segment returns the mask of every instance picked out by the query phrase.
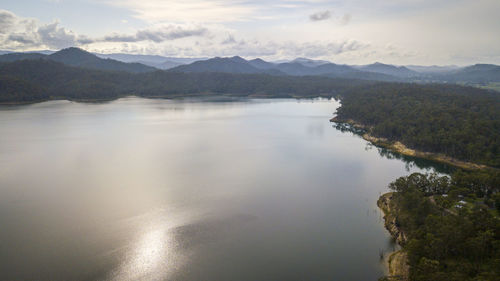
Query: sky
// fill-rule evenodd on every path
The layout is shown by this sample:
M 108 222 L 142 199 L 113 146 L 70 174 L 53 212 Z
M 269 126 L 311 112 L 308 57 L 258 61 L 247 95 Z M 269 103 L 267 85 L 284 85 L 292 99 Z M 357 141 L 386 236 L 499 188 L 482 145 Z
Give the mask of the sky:
M 465 65 L 477 63 L 489 63 L 500 64 L 500 0 L 254 0 L 80 0 L 2 0 L 0 6 L 0 50 L 20 51 L 53 50 L 74 46 L 93 52 L 110 53 L 149 54 L 178 57 L 222 57 L 238 55 L 250 59 L 258 57 L 273 61 L 304 57 L 348 64 L 364 64 L 380 62 L 402 65 Z

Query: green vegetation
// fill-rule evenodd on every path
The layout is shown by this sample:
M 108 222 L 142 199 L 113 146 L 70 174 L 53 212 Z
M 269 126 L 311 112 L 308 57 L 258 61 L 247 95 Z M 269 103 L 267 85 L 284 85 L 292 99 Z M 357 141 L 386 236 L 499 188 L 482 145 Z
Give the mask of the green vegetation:
M 476 86 L 478 87 L 486 89 L 490 89 L 492 90 L 499 91 L 500 93 L 500 82 L 493 82 L 489 83 L 483 84 Z
M 396 226 L 407 236 L 406 243 L 402 245 L 408 256 L 408 263 L 410 267 L 409 278 L 416 281 L 438 280 L 500 280 L 500 219 L 490 211 L 500 207 L 500 173 L 496 171 L 482 171 L 470 172 L 458 171 L 450 177 L 440 177 L 435 174 L 427 175 L 416 173 L 406 177 L 400 177 L 388 186 L 394 191 L 390 205 L 391 215 L 396 217 Z M 461 201 L 467 202 L 464 206 L 450 211 L 451 207 L 464 205 Z M 444 200 L 435 200 L 440 197 Z
M 400 141 L 409 148 L 427 152 L 438 153 L 464 161 L 473 162 L 496 167 L 500 167 L 500 97 L 497 93 L 484 91 L 476 88 L 450 85 L 429 85 L 403 84 L 395 85 L 378 84 L 367 87 L 361 87 L 354 92 L 344 95 L 342 101 L 342 107 L 338 110 L 337 120 L 353 120 L 366 126 L 373 137 L 385 138 L 393 142 Z
M 73 67 L 49 60 L 25 60 L 8 63 L 0 63 L 0 84 L 9 91 L 0 91 L 0 102 L 6 103 L 31 101 L 33 102 L 60 98 L 76 100 L 83 100 L 96 99 L 107 100 L 128 95 L 134 95 L 148 97 L 181 97 L 197 95 L 222 95 L 272 97 L 314 97 L 323 96 L 327 97 L 336 96 L 358 86 L 376 83 L 362 80 L 336 79 L 324 77 L 305 77 L 273 76 L 262 74 L 197 73 L 184 73 L 159 71 L 136 74 L 121 72 L 102 71 Z M 37 91 L 26 91 L 31 87 L 39 88 L 42 94 Z

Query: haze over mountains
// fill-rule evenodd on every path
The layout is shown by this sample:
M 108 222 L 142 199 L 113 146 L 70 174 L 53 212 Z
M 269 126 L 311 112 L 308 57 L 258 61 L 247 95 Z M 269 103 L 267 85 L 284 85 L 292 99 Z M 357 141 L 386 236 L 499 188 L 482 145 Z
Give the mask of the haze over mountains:
M 151 72 L 157 70 L 155 68 L 138 63 L 126 63 L 121 61 L 110 59 L 104 59 L 100 58 L 95 55 L 77 48 L 67 48 L 51 54 L 31 53 L 13 53 L 2 55 L 0 57 L 0 62 L 10 62 L 29 59 L 44 59 L 59 62 L 71 66 L 92 69 L 110 71 L 121 71 L 135 73 Z
M 268 62 L 259 58 L 247 60 L 238 56 L 231 57 L 199 58 L 179 58 L 148 55 L 112 54 L 93 54 L 77 48 L 68 48 L 56 52 L 44 51 L 40 53 L 33 52 L 19 53 L 7 53 L 0 56 L 0 62 L 12 62 L 22 60 L 49 60 L 59 62 L 71 66 L 97 70 L 130 72 L 131 73 L 142 73 L 160 70 L 166 70 L 170 72 L 198 73 L 207 72 L 216 72 L 242 74 L 264 74 L 282 76 L 320 76 L 340 78 L 387 81 L 394 81 L 472 83 L 479 83 L 500 82 L 500 66 L 488 64 L 478 64 L 461 68 L 454 66 L 397 66 L 378 62 L 368 65 L 349 65 L 337 64 L 326 61 L 301 58 L 286 62 Z

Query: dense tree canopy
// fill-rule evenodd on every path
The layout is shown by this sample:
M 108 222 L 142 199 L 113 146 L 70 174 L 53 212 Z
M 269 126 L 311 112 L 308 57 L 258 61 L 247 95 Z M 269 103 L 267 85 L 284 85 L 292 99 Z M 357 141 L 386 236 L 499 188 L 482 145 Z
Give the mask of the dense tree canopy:
M 500 166 L 500 95 L 493 93 L 488 93 L 475 88 L 433 84 L 429 85 L 401 84 L 397 86 L 389 86 L 385 84 L 379 84 L 362 87 L 345 95 L 342 100 L 342 106 L 338 111 L 338 117 L 342 120 L 352 119 L 370 127 L 370 133 L 377 137 L 383 137 L 393 141 L 399 141 L 414 149 L 430 152 L 441 153 L 462 160 L 486 164 L 493 166 Z
M 410 279 L 415 281 L 442 280 L 499 280 L 500 272 L 500 222 L 497 211 L 492 208 L 499 205 L 500 201 L 496 202 L 489 199 L 498 197 L 500 185 L 500 172 L 467 172 L 459 171 L 450 178 L 416 173 L 406 177 L 401 177 L 389 185 L 394 191 L 391 204 L 395 214 L 397 224 L 407 235 L 408 241 L 403 248 L 407 251 L 410 268 Z M 460 208 L 454 207 L 460 202 L 468 202 Z M 435 203 L 431 202 L 431 195 Z M 446 211 L 451 209 L 455 211 Z

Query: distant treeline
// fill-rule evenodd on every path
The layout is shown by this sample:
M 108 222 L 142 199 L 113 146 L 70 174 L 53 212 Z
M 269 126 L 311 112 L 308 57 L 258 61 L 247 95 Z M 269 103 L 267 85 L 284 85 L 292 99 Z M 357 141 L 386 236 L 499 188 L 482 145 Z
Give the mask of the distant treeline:
M 124 72 L 116 72 L 92 70 L 67 66 L 57 62 L 41 60 L 25 60 L 0 64 L 0 102 L 32 102 L 60 98 L 87 100 L 88 99 L 112 99 L 128 95 L 134 95 L 148 97 L 173 97 L 195 95 L 216 95 L 220 94 L 239 96 L 284 97 L 298 97 L 337 96 L 361 85 L 376 83 L 362 80 L 336 79 L 316 76 L 306 77 L 274 76 L 263 74 L 196 73 L 188 73 L 157 71 L 153 72 L 136 74 Z
M 368 87 L 361 87 L 343 96 L 342 107 L 337 111 L 339 120 L 346 120 L 351 119 L 370 127 L 370 134 L 379 137 L 383 137 L 393 141 L 400 141 L 411 148 L 428 152 L 441 153 L 462 160 L 500 167 L 500 95 L 495 92 L 486 92 L 479 89 L 454 85 L 432 84 L 421 85 L 413 84 L 400 84 L 396 86 L 389 84 L 375 84 Z

